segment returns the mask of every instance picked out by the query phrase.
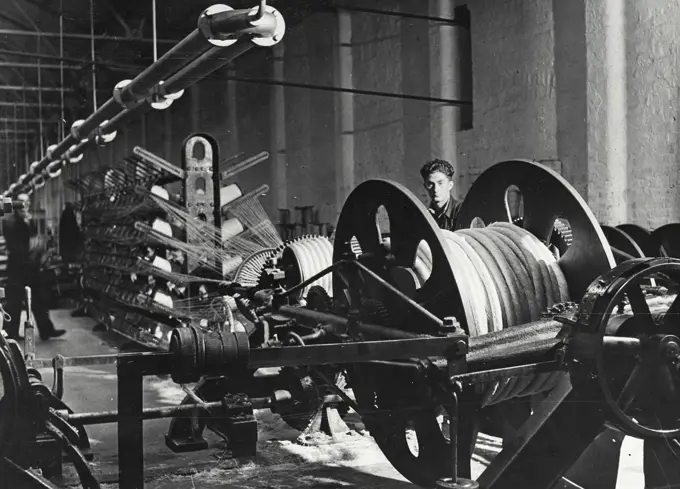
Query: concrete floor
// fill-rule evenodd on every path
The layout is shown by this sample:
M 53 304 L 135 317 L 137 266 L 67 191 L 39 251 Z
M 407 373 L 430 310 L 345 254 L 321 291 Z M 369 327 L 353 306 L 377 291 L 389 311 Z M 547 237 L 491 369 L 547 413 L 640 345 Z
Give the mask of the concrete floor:
M 169 420 L 145 421 L 144 430 L 147 489 L 202 488 L 254 489 L 311 487 L 318 488 L 413 488 L 389 464 L 368 435 L 352 433 L 340 443 L 316 447 L 302 446 L 294 442 L 299 433 L 289 428 L 276 415 L 263 411 L 258 413 L 260 428 L 259 452 L 257 458 L 234 461 L 223 457 L 219 444 L 207 451 L 189 454 L 175 454 L 165 447 L 164 438 Z M 37 340 L 37 358 L 50 358 L 58 354 L 68 356 L 116 353 L 126 341 L 111 332 L 93 332 L 94 321 L 88 318 L 70 318 L 70 310 L 55 310 L 50 313 L 57 326 L 69 330 L 63 338 L 45 342 Z M 65 402 L 77 412 L 116 410 L 117 389 L 115 365 L 80 368 L 68 368 L 65 372 Z M 114 424 L 87 427 L 95 457 L 95 473 L 107 489 L 117 488 L 117 430 Z M 636 440 L 626 439 L 623 446 L 617 489 L 644 488 L 642 472 L 642 443 Z M 169 379 L 147 378 L 145 386 L 145 406 L 175 406 L 184 396 L 183 391 Z M 487 457 L 498 450 L 498 444 L 492 439 L 484 439 L 473 461 L 474 473 L 480 473 L 487 462 Z M 68 469 L 62 484 L 69 485 L 76 480 Z M 52 385 L 52 373 L 50 369 L 43 371 L 45 383 Z

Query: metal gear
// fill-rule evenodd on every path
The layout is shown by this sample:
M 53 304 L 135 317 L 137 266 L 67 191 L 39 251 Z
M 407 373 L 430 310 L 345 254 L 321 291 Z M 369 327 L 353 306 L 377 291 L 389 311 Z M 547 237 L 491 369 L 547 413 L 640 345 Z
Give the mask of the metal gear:
M 244 259 L 237 269 L 234 275 L 234 281 L 244 286 L 256 286 L 269 257 L 275 256 L 277 249 L 271 248 L 266 248 L 253 253 Z
M 324 384 L 322 380 L 315 375 L 314 369 L 290 367 L 283 367 L 278 375 L 281 382 L 281 388 L 289 391 L 295 401 L 289 406 L 278 408 L 277 412 L 288 425 L 301 432 L 306 430 L 317 411 L 323 407 L 324 403 L 323 399 L 325 394 L 330 394 L 330 388 Z M 326 367 L 321 369 L 328 378 L 333 379 L 336 386 L 341 389 L 345 389 L 347 385 L 344 372 L 337 372 L 331 367 Z M 337 411 L 342 415 L 346 414 L 348 409 L 341 409 Z
M 328 293 L 325 288 L 315 285 L 309 288 L 306 298 L 306 307 L 313 310 L 321 312 L 331 312 L 334 308 L 334 304 L 333 300 Z
M 303 282 L 332 265 L 333 247 L 330 241 L 327 237 L 319 235 L 306 235 L 286 242 L 277 248 L 269 258 L 276 260 L 278 268 L 282 269 L 285 273 L 283 285 L 288 288 Z M 313 285 L 320 286 L 332 297 L 332 274 L 327 274 L 303 289 L 297 299 L 305 298 Z M 257 284 L 264 285 L 263 275 L 261 274 Z

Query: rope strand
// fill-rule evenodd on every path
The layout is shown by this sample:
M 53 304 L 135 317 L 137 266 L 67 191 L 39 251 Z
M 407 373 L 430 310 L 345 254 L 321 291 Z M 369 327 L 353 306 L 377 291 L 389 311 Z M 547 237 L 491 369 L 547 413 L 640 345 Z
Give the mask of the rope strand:
M 452 269 L 464 308 L 469 336 L 478 336 L 538 320 L 545 310 L 557 303 L 569 301 L 567 282 L 555 258 L 547 247 L 531 233 L 511 223 L 494 223 L 484 228 L 468 229 L 453 232 L 442 230 L 448 260 Z M 563 374 L 558 372 L 501 380 L 483 386 L 483 405 L 493 404 L 515 397 L 527 396 L 548 390 L 555 386 Z M 427 279 L 432 268 L 431 252 L 425 246 L 421 246 L 416 257 L 415 269 L 421 283 Z

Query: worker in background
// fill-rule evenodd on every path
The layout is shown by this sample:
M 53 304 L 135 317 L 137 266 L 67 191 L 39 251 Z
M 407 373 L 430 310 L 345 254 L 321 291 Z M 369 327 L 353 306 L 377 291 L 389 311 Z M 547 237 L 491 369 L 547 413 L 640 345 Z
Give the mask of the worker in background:
M 67 202 L 60 218 L 58 235 L 59 245 L 59 253 L 65 263 L 73 263 L 78 261 L 82 246 L 82 234 L 78 223 L 74 205 L 70 202 Z
M 455 171 L 453 167 L 449 162 L 439 159 L 435 159 L 427 162 L 421 169 L 420 173 L 423 180 L 423 184 L 428 193 L 430 200 L 429 210 L 440 228 L 445 229 L 450 231 L 454 231 L 461 203 L 456 200 L 452 194 L 454 186 L 453 178 Z
M 31 221 L 30 206 L 30 200 L 28 194 L 19 194 L 13 203 L 14 212 L 4 220 L 3 229 L 8 254 L 6 295 L 7 301 L 7 312 L 10 316 L 10 320 L 4 327 L 8 337 L 15 340 L 19 339 L 20 320 L 24 302 L 26 297 L 25 286 L 31 287 L 31 299 L 32 310 L 41 339 L 46 340 L 64 335 L 65 331 L 56 329 L 49 316 L 47 291 L 47 284 L 41 278 L 41 271 L 42 261 L 46 247 L 46 238 L 38 236 L 35 224 Z

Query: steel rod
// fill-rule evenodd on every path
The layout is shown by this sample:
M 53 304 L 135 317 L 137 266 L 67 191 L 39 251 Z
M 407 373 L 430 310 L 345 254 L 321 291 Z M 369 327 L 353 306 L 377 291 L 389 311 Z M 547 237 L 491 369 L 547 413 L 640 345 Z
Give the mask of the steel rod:
M 88 66 L 92 64 L 92 61 L 84 59 L 52 55 L 36 53 L 17 51 L 4 49 L 0 49 L 0 55 L 9 56 L 15 56 L 23 58 L 27 58 L 44 59 L 53 61 L 66 62 L 78 64 L 82 64 L 84 66 Z M 98 61 L 93 64 L 105 66 L 112 69 L 139 70 L 140 66 L 119 64 L 107 62 L 102 62 Z
M 0 118 L 0 121 L 6 121 L 11 123 L 15 122 L 20 123 L 32 124 L 59 123 L 59 121 L 57 120 L 32 119 L 9 118 Z
M 11 68 L 37 68 L 39 64 L 35 63 L 17 62 L 0 61 L 0 67 Z M 41 68 L 46 69 L 61 69 L 61 65 L 57 64 L 40 64 Z M 79 70 L 84 67 L 77 65 L 63 65 L 64 69 L 73 70 Z
M 57 87 L 44 87 L 21 85 L 0 85 L 0 90 L 11 91 L 18 91 L 41 92 L 53 92 L 57 93 L 61 92 L 70 93 L 75 93 L 75 89 L 69 89 Z
M 0 29 L 0 35 L 9 36 L 15 35 L 18 36 L 43 37 L 52 37 L 59 38 L 61 33 L 55 32 L 50 32 L 14 29 Z M 134 43 L 152 43 L 154 40 L 150 38 L 135 38 L 100 35 L 95 35 L 93 40 L 98 41 L 131 42 Z M 92 36 L 87 34 L 69 33 L 63 33 L 63 39 L 79 39 L 91 41 L 90 40 Z M 178 40 L 158 39 L 157 42 L 161 44 L 176 44 Z
M 18 107 L 22 107 L 35 108 L 39 107 L 39 104 L 34 102 L 14 102 L 0 101 L 0 107 L 11 107 L 15 105 Z M 43 103 L 43 108 L 60 108 L 60 104 Z
M 217 401 L 201 404 L 182 404 L 177 406 L 146 408 L 142 409 L 142 419 L 147 420 L 186 416 L 192 416 L 197 408 L 204 412 L 214 410 L 224 409 L 224 405 L 222 401 Z M 117 411 L 110 411 L 87 413 L 81 413 L 71 414 L 62 411 L 57 414 L 68 422 L 83 425 L 91 425 L 113 423 L 117 423 L 120 417 Z M 254 409 L 264 409 L 271 408 L 275 403 L 271 397 L 260 397 L 248 399 Z M 340 403 L 342 400 L 340 396 L 336 395 L 326 395 L 323 400 L 324 404 Z
M 459 100 L 408 94 L 387 92 L 330 86 L 305 83 L 292 82 L 281 80 L 276 80 L 260 78 L 248 78 L 225 75 L 223 79 L 237 82 L 288 87 L 342 93 L 349 93 L 358 95 L 375 96 L 408 100 L 415 100 L 436 103 L 442 103 L 457 106 L 471 106 L 473 102 Z

